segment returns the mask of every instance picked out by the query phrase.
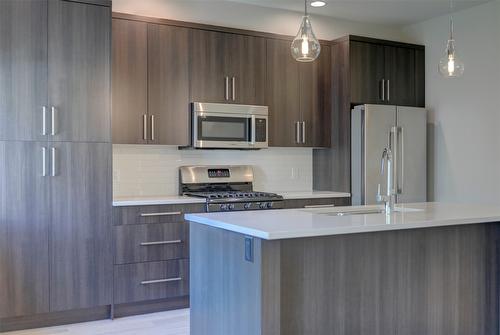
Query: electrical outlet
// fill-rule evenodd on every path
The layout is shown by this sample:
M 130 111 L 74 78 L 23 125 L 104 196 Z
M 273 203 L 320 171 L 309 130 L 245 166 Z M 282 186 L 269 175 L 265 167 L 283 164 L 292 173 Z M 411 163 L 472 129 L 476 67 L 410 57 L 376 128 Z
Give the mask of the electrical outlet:
M 291 168 L 291 178 L 292 180 L 296 180 L 300 178 L 300 169 L 298 168 Z

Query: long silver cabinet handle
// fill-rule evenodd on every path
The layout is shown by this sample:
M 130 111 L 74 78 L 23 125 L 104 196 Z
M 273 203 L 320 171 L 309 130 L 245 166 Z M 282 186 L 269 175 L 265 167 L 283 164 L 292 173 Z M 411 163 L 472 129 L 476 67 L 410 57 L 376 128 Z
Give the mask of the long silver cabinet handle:
M 306 122 L 304 121 L 302 121 L 302 144 L 305 144 L 306 142 Z
M 305 208 L 328 208 L 335 207 L 335 204 L 327 204 L 325 205 L 307 205 L 303 207 Z
M 226 101 L 229 100 L 229 77 L 226 76 L 225 79 L 225 99 Z
M 155 139 L 155 116 L 153 115 L 149 116 L 151 117 L 151 140 L 154 141 Z
M 300 122 L 296 122 L 296 128 L 295 141 L 298 145 L 300 142 Z
M 180 277 L 177 277 L 173 278 L 167 278 L 163 279 L 151 280 L 141 281 L 141 285 L 146 285 L 160 283 L 173 282 L 182 281 L 182 278 Z
M 235 88 L 236 82 L 236 78 L 234 77 L 232 77 L 231 82 L 232 80 L 231 86 L 232 84 L 232 100 L 235 101 L 236 99 L 236 86 Z
M 180 240 L 159 241 L 145 242 L 140 243 L 140 246 L 153 246 L 162 245 L 177 244 L 182 243 L 182 240 L 178 239 Z
M 57 171 L 56 160 L 57 160 L 56 153 L 57 153 L 56 148 L 52 147 L 51 150 L 51 176 L 54 177 L 57 175 Z
M 51 135 L 54 136 L 57 134 L 56 115 L 56 109 L 53 105 L 51 108 Z
M 47 176 L 46 163 L 47 165 L 46 158 L 46 153 L 47 149 L 46 147 L 42 147 L 42 176 L 45 177 Z
M 382 82 L 381 89 L 381 101 L 385 101 L 385 79 L 382 79 L 381 84 Z
M 42 134 L 43 136 L 47 135 L 47 127 L 46 120 L 47 108 L 48 107 L 44 106 L 42 108 Z
M 145 114 L 143 114 L 143 140 L 147 140 L 147 115 Z
M 150 213 L 141 213 L 140 216 L 142 217 L 146 217 L 163 216 L 169 216 L 180 215 L 183 213 L 179 211 L 175 211 L 177 212 L 168 212 Z
M 387 102 L 390 102 L 390 80 L 387 80 L 387 90 L 386 88 L 387 96 Z
M 404 128 L 402 127 L 398 127 L 398 140 L 399 144 L 398 145 L 400 149 L 400 162 L 401 162 L 399 167 L 401 178 L 400 180 L 398 176 L 397 182 L 398 190 L 398 194 L 403 194 L 404 190 L 405 171 L 405 167 L 404 163 L 405 159 L 405 153 L 404 132 Z

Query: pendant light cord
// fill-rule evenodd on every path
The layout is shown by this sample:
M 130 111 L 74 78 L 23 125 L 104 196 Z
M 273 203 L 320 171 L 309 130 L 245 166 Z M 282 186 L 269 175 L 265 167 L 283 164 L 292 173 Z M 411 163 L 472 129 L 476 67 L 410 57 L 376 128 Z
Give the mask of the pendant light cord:
M 304 1 L 305 5 L 305 8 L 304 13 L 305 11 L 305 16 L 308 16 L 307 7 L 307 0 Z
M 450 0 L 450 40 L 453 40 L 454 38 L 454 31 L 453 14 L 454 4 L 453 0 Z

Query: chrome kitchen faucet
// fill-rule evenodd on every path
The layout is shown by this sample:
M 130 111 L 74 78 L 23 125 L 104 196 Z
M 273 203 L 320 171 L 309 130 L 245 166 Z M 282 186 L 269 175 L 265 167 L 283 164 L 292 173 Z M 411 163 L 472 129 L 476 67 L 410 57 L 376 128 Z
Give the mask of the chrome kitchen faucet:
M 378 184 L 377 201 L 380 202 L 384 202 L 386 214 L 391 214 L 394 210 L 396 191 L 393 186 L 393 177 L 392 173 L 393 161 L 393 155 L 391 149 L 385 148 L 382 154 L 381 161 L 381 175 L 383 178 L 384 174 L 385 165 L 387 165 L 386 195 L 381 195 L 381 183 Z

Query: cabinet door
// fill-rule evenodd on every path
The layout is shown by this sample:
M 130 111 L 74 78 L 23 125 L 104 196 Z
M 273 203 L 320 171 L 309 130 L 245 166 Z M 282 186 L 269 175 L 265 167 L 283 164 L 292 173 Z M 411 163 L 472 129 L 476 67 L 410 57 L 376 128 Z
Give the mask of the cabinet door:
M 142 144 L 147 142 L 144 131 L 147 114 L 148 103 L 147 99 L 148 85 L 148 66 L 147 59 L 148 55 L 147 42 L 147 23 L 127 20 L 113 19 L 112 26 L 113 59 L 112 70 L 112 76 L 113 80 L 112 91 L 113 104 L 112 109 L 112 143 L 129 144 Z
M 266 98 L 269 109 L 269 140 L 270 146 L 279 147 L 287 147 L 300 146 L 296 132 L 296 126 L 300 119 L 299 80 L 299 65 L 291 56 L 289 41 L 268 39 L 267 42 L 267 67 Z
M 415 50 L 411 48 L 395 47 L 385 46 L 385 60 L 386 98 L 386 102 L 393 105 L 410 106 L 416 106 L 415 83 Z
M 189 81 L 189 29 L 185 28 L 153 24 L 148 25 L 148 111 L 150 119 L 150 130 L 149 143 L 185 146 L 190 144 L 190 128 Z
M 415 83 L 416 107 L 425 107 L 425 49 L 415 49 Z
M 224 74 L 224 39 L 226 34 L 216 32 L 195 29 L 191 30 L 190 47 L 190 61 L 191 67 L 190 76 L 191 102 L 228 102 L 230 92 L 226 80 L 227 75 Z
M 0 123 L 0 140 L 41 140 L 45 138 L 43 134 L 43 107 L 47 102 L 47 2 L 36 0 L 1 0 L 0 5 Z
M 72 2 L 54 0 L 49 2 L 49 104 L 54 107 L 55 133 L 50 139 L 56 141 L 110 142 L 110 54 L 111 42 L 110 38 L 111 18 L 111 11 L 109 7 Z
M 42 148 L 46 147 L 46 142 L 12 142 L 0 142 L 0 159 L 1 163 L 0 174 L 0 317 L 10 317 L 35 314 L 49 311 L 49 274 L 48 251 L 49 196 L 48 177 L 43 177 L 43 157 Z
M 382 81 L 385 75 L 385 64 L 384 47 L 380 45 L 362 42 L 352 41 L 350 44 L 350 61 L 351 93 L 351 102 L 357 104 L 377 104 L 384 103 L 382 88 Z
M 55 150 L 55 156 L 51 156 L 51 163 L 55 168 L 55 177 L 51 177 L 52 215 L 52 223 L 50 231 L 50 273 L 50 299 L 51 311 L 57 311 L 106 305 L 112 302 L 112 240 L 111 205 L 112 201 L 111 188 L 111 144 L 99 143 L 81 143 L 59 142 L 51 145 Z
M 317 60 L 311 63 L 299 63 L 300 73 L 300 99 L 301 119 L 304 123 L 302 126 L 303 145 L 307 147 L 330 147 L 331 123 L 331 56 L 329 46 L 322 45 L 321 53 Z
M 231 34 L 225 34 L 224 43 L 225 41 L 224 62 L 226 65 L 225 74 L 229 76 L 231 80 L 230 87 L 231 87 L 230 98 L 231 103 L 254 105 L 265 105 L 266 57 L 266 42 L 264 38 Z

